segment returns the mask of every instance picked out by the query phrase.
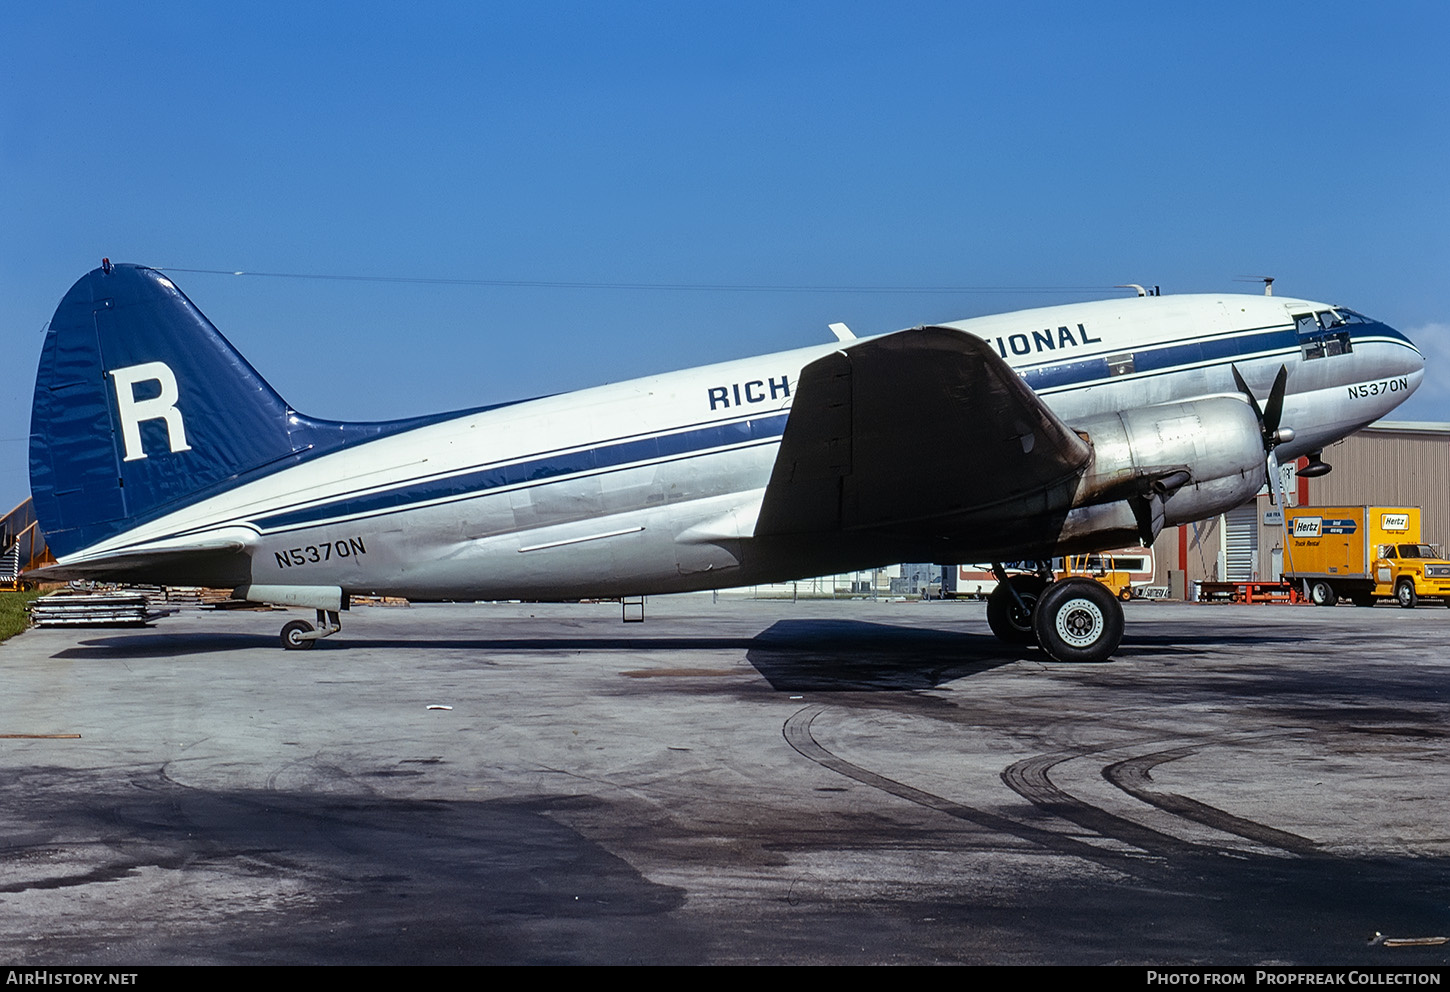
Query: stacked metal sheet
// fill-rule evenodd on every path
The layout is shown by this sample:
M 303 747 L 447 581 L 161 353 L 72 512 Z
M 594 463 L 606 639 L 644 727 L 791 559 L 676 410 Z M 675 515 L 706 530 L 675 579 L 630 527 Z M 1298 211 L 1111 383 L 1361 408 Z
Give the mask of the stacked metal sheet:
M 105 594 L 61 595 L 49 596 L 33 601 L 29 606 L 32 623 L 36 626 L 73 626 L 140 625 L 161 614 L 150 611 L 147 599 L 141 592 L 114 592 Z

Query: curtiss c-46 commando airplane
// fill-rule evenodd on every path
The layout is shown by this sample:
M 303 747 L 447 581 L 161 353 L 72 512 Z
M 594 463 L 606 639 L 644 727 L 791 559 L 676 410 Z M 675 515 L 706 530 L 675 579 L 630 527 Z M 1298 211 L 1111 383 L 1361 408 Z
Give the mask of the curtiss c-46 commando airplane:
M 422 599 L 564 599 L 635 596 L 771 582 L 906 561 L 1019 561 L 1151 543 L 1162 527 L 1207 518 L 1252 499 L 1283 458 L 1316 457 L 1322 447 L 1385 415 L 1420 385 L 1424 359 L 1403 333 L 1345 308 L 1298 299 L 1231 295 L 1148 296 L 1035 309 L 858 339 L 837 324 L 838 342 L 547 397 L 400 421 L 349 424 L 304 417 L 283 400 L 160 270 L 103 262 L 68 291 L 48 328 L 34 394 L 29 463 L 35 512 L 57 561 L 33 577 L 229 587 L 244 600 L 315 608 L 319 626 L 296 620 L 282 628 L 283 646 L 302 649 L 337 631 L 351 595 L 376 594 Z M 1120 603 L 1095 580 L 1007 573 L 997 564 L 999 585 L 987 607 L 993 632 L 1064 661 L 1101 661 L 1116 649 L 1124 627 Z

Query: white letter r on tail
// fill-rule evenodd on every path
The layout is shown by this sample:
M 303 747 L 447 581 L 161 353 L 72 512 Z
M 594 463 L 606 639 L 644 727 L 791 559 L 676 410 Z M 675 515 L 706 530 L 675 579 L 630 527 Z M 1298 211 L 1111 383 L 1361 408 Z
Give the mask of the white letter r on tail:
M 174 406 L 179 397 L 177 382 L 171 369 L 164 362 L 150 362 L 114 370 L 109 373 L 114 381 L 125 449 L 124 462 L 147 458 L 140 436 L 140 422 L 162 418 L 165 422 L 170 452 L 188 451 L 190 447 L 186 442 L 182 413 Z M 160 393 L 156 397 L 140 400 L 135 399 L 134 387 L 138 382 L 155 381 L 160 384 Z

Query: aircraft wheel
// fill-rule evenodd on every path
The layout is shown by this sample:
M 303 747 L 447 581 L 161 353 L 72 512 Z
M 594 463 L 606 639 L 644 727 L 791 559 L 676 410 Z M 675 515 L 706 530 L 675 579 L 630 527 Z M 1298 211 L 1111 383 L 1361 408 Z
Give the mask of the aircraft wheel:
M 311 632 L 315 629 L 311 623 L 301 620 L 295 620 L 286 624 L 281 631 L 281 643 L 284 648 L 290 650 L 307 650 L 312 648 L 316 643 L 315 639 L 300 638 L 301 633 Z
M 1407 609 L 1415 608 L 1418 600 L 1412 580 L 1404 579 L 1396 587 L 1396 599 L 1400 606 Z
M 1062 662 L 1105 662 L 1119 645 L 1124 627 L 1122 607 L 1109 590 L 1092 580 L 1070 578 L 1058 581 L 1047 587 L 1038 601 L 1033 618 L 1033 625 L 1040 645 L 1052 659 Z
M 1000 584 L 987 596 L 987 618 L 990 629 L 1001 640 L 1008 643 L 1030 644 L 1036 641 L 1032 620 L 1034 608 L 1046 584 L 1043 579 L 1034 575 L 1014 575 L 1009 577 L 1009 581 L 1027 609 L 1025 613 L 1013 599 L 1007 587 Z
M 1337 595 L 1330 583 L 1319 581 L 1312 584 L 1311 589 L 1311 599 L 1316 606 L 1333 607 L 1337 602 Z

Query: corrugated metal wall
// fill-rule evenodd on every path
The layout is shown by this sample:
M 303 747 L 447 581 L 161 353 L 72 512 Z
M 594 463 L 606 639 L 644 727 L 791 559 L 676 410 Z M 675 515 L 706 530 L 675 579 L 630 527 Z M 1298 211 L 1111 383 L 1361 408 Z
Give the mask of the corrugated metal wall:
M 1259 525 L 1260 515 L 1256 500 L 1226 513 L 1223 549 L 1225 557 L 1224 578 L 1233 581 L 1248 581 L 1264 578 L 1260 565 L 1261 560 L 1267 562 L 1267 554 L 1261 557 L 1259 553 Z

